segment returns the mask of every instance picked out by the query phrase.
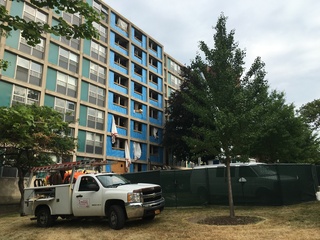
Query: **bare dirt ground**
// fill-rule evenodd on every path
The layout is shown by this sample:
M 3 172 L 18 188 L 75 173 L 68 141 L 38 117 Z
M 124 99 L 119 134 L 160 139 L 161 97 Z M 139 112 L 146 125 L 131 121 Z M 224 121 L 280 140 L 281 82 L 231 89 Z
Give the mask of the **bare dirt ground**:
M 224 217 L 228 215 L 228 207 L 222 206 L 215 206 L 196 208 L 167 208 L 151 222 L 137 221 L 132 221 L 127 223 L 124 229 L 120 230 L 113 230 L 109 228 L 105 220 L 94 220 L 74 221 L 58 219 L 54 226 L 46 229 L 38 228 L 35 221 L 31 221 L 28 217 L 20 217 L 17 208 L 10 211 L 5 212 L 0 205 L 0 240 L 7 240 L 15 239 L 24 240 L 35 240 L 39 239 L 54 240 L 59 240 L 64 239 L 68 240 L 83 239 L 93 240 L 108 239 L 126 240 L 147 239 L 155 240 L 160 239 L 213 239 L 222 240 L 226 239 L 247 240 L 257 240 L 261 239 L 266 240 L 297 240 L 320 239 L 320 202 L 311 202 L 289 206 L 265 207 L 240 206 L 236 207 L 236 216 L 243 216 L 258 217 L 263 220 L 257 223 L 238 225 L 212 225 L 212 222 L 206 223 L 205 220 L 220 217 Z

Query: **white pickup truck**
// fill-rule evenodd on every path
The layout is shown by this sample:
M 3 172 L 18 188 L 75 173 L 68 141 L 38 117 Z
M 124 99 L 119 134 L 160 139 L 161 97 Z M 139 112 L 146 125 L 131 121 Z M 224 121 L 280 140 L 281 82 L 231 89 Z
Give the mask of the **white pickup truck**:
M 151 220 L 164 209 L 165 201 L 162 195 L 162 191 L 161 186 L 153 184 L 142 183 L 132 184 L 121 175 L 112 173 L 86 173 L 82 172 L 76 176 L 80 172 L 75 169 L 91 166 L 95 166 L 95 163 L 73 162 L 75 163 L 58 164 L 50 166 L 33 168 L 28 185 L 24 190 L 24 215 L 33 215 L 32 220 L 36 220 L 39 227 L 50 227 L 58 217 L 70 219 L 75 218 L 103 217 L 107 219 L 110 227 L 117 230 L 124 227 L 126 220 L 141 218 L 147 220 Z M 66 177 L 64 173 L 72 168 L 69 178 Z M 51 181 L 46 177 L 46 173 L 51 173 Z

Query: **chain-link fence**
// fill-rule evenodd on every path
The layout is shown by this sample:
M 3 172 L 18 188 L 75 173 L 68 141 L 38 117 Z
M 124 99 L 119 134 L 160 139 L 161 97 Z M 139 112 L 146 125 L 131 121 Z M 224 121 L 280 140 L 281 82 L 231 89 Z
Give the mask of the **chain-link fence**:
M 318 188 L 318 180 L 317 169 L 320 174 L 320 170 L 317 166 L 306 164 L 282 164 L 266 165 L 262 164 L 242 165 L 240 164 L 231 166 L 231 178 L 233 198 L 235 204 L 246 205 L 284 205 L 297 203 L 307 201 L 312 201 L 316 199 L 316 192 Z M 160 184 L 163 190 L 163 194 L 166 199 L 166 206 L 174 207 L 187 206 L 194 206 L 206 204 L 228 204 L 228 188 L 226 172 L 226 167 L 222 165 L 212 165 L 201 168 L 185 170 L 162 170 L 145 172 L 129 173 L 123 175 L 134 183 L 145 182 Z

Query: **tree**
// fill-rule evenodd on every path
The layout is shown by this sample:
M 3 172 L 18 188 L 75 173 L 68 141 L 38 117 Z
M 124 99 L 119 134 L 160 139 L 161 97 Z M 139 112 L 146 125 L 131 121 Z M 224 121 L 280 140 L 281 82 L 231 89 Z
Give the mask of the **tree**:
M 317 99 L 313 101 L 301 106 L 299 110 L 298 111 L 303 118 L 306 123 L 310 126 L 312 130 L 319 130 L 320 126 L 320 99 Z
M 205 58 L 198 54 L 187 71 L 186 86 L 178 92 L 183 100 L 180 101 L 189 114 L 193 115 L 194 122 L 187 127 L 191 134 L 181 136 L 181 138 L 188 146 L 191 152 L 196 156 L 201 156 L 204 150 L 208 156 L 220 156 L 224 158 L 227 170 L 230 217 L 235 217 L 232 191 L 230 169 L 231 160 L 239 156 L 247 156 L 250 152 L 250 145 L 257 137 L 262 128 L 260 114 L 263 110 L 263 106 L 259 104 L 268 97 L 268 86 L 265 77 L 264 63 L 258 57 L 254 62 L 248 72 L 244 74 L 244 63 L 245 51 L 238 48 L 238 44 L 234 40 L 234 30 L 227 34 L 226 27 L 226 22 L 227 18 L 221 13 L 215 28 L 216 32 L 214 35 L 214 48 L 211 49 L 201 40 L 199 47 Z M 172 132 L 168 132 L 166 128 L 166 134 L 172 134 Z
M 19 190 L 21 194 L 21 199 L 20 204 L 23 204 L 24 177 L 30 171 L 32 167 L 51 164 L 52 162 L 50 155 L 54 155 L 61 159 L 69 158 L 76 146 L 75 142 L 75 138 L 69 136 L 70 131 L 69 124 L 63 121 L 60 113 L 51 108 L 46 106 L 26 105 L 15 105 L 9 108 L 5 107 L 0 107 L 0 149 L 2 157 L 2 163 L 5 165 L 17 168 L 19 177 L 18 184 Z
M 271 163 L 280 162 L 303 162 L 314 163 L 319 161 L 319 140 L 318 138 L 300 116 L 295 115 L 294 105 L 290 104 L 290 105 L 285 104 L 284 94 L 273 91 L 265 103 L 263 104 L 264 110 L 261 114 L 263 119 L 261 127 L 262 129 L 259 135 L 255 141 L 250 147 L 250 156 L 257 158 L 259 161 Z
M 41 22 L 27 21 L 17 16 L 11 16 L 6 10 L 4 6 L 0 5 L 0 34 L 2 35 L 9 36 L 11 31 L 20 30 L 22 36 L 30 46 L 34 46 L 40 42 L 41 34 L 46 33 L 50 33 L 59 36 L 63 36 L 68 39 L 75 38 L 83 38 L 88 39 L 95 38 L 99 38 L 99 34 L 93 25 L 94 22 L 99 23 L 102 16 L 86 3 L 81 0 L 29 0 L 33 5 L 39 8 L 47 7 L 54 10 L 55 13 L 59 14 L 63 11 L 72 14 L 77 13 L 85 19 L 84 23 L 69 25 L 61 16 L 58 20 L 58 24 L 50 26 L 49 24 Z M 0 60 L 0 70 L 2 67 L 5 71 L 8 66 L 8 62 L 4 60 Z M 19 2 L 20 1 L 25 2 L 22 0 L 10 0 Z

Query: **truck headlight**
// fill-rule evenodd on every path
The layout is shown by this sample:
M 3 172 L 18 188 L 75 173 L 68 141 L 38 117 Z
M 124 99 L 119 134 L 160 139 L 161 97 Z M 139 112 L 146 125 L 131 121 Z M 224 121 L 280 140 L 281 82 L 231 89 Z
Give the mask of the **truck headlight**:
M 138 192 L 133 192 L 131 193 L 127 193 L 127 201 L 130 202 L 142 202 L 142 193 Z

